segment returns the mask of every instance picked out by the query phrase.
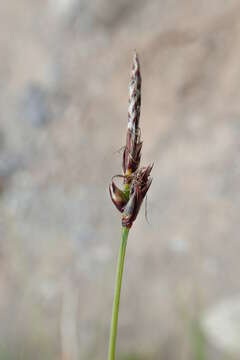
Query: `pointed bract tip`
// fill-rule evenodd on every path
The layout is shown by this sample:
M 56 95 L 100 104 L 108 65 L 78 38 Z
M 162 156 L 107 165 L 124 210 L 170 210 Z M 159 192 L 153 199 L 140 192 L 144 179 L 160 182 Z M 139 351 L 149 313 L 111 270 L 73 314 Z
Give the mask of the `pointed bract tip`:
M 136 50 L 137 49 L 134 49 L 133 54 L 133 67 L 137 69 L 141 68 L 140 67 L 139 59 L 138 54 Z

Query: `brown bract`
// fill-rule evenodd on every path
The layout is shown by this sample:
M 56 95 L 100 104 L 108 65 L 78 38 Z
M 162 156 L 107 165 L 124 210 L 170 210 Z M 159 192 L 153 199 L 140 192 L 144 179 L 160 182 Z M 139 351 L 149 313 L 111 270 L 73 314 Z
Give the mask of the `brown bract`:
M 123 212 L 125 206 L 126 206 L 128 199 L 124 192 L 120 189 L 118 188 L 113 179 L 115 178 L 113 176 L 111 184 L 109 186 L 109 191 L 112 201 L 116 207 L 120 212 Z

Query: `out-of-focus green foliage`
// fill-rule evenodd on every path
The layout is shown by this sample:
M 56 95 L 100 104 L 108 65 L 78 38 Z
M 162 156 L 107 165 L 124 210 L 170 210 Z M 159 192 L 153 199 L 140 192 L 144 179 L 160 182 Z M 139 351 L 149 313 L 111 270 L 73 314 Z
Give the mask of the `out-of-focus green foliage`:
M 192 350 L 192 354 L 193 360 L 206 360 L 205 347 L 205 338 L 200 324 L 198 320 L 199 319 L 194 319 L 190 321 L 190 343 Z

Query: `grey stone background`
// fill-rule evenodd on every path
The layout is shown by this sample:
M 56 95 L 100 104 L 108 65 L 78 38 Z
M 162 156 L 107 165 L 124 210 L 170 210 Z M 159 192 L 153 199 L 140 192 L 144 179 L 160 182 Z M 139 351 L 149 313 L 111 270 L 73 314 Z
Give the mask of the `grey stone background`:
M 117 151 L 124 143 L 127 120 L 128 83 L 133 49 L 137 49 L 141 63 L 143 84 L 141 124 L 144 142 L 143 163 L 155 162 L 153 183 L 148 195 L 148 214 L 150 225 L 145 221 L 143 208 L 131 232 L 128 245 L 120 314 L 118 348 L 119 358 L 174 360 L 230 359 L 231 354 L 218 349 L 217 341 L 213 347 L 206 331 L 204 345 L 206 352 L 204 358 L 196 355 L 196 346 L 202 339 L 197 330 L 205 312 L 225 299 L 239 294 L 240 254 L 239 230 L 240 190 L 240 0 L 163 0 L 159 1 L 61 0 L 11 0 L 0 2 L 0 291 L 0 359 L 43 359 L 82 360 L 106 359 L 116 260 L 120 236 L 119 216 L 109 200 L 108 185 L 112 175 L 121 172 L 121 154 Z

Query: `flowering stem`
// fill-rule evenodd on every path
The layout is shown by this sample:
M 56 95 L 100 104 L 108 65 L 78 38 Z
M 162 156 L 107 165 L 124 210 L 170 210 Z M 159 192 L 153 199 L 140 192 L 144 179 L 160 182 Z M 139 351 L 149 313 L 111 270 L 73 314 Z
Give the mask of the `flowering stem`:
M 122 227 L 121 243 L 119 251 L 117 266 L 115 284 L 114 297 L 113 302 L 112 315 L 110 332 L 109 343 L 108 360 L 115 360 L 115 354 L 116 340 L 117 332 L 118 318 L 120 298 L 121 287 L 123 270 L 124 266 L 124 261 L 126 249 L 127 241 L 129 230 L 130 229 L 126 227 Z

